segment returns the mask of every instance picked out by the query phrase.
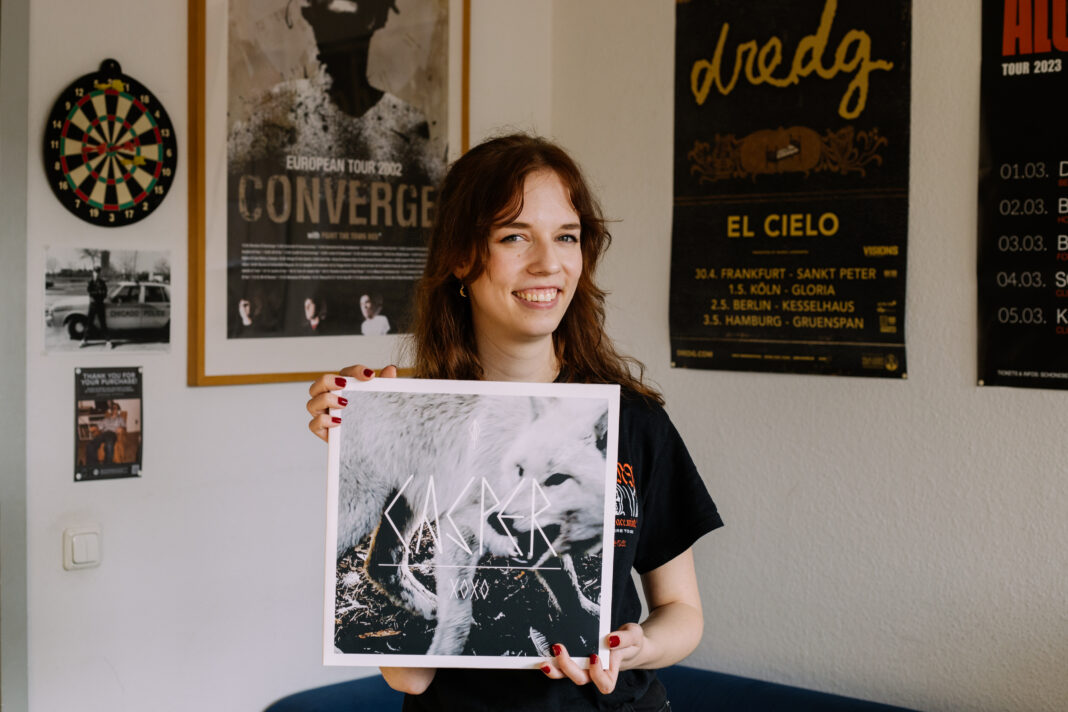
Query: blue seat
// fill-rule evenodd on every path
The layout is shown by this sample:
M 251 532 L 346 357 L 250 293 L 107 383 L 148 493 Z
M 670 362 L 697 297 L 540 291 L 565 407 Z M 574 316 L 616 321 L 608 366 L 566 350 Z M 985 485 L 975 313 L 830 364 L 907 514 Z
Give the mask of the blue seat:
M 673 712 L 766 712 L 779 710 L 793 712 L 914 712 L 904 708 L 770 682 L 679 665 L 660 670 L 660 678 L 667 689 Z M 403 696 L 390 688 L 378 674 L 365 678 L 302 691 L 286 697 L 272 704 L 265 712 L 387 712 L 400 710 Z

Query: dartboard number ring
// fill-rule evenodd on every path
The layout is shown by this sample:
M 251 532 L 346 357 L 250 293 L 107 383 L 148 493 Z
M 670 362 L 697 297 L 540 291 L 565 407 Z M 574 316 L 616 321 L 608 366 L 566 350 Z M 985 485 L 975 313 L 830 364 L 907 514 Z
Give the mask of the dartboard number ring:
M 101 64 L 99 72 L 84 75 L 64 90 L 54 105 L 45 131 L 44 148 L 45 169 L 54 194 L 69 211 L 90 223 L 107 227 L 128 225 L 143 219 L 159 206 L 171 187 L 177 162 L 177 145 L 172 124 L 162 105 L 147 88 L 123 73 L 117 60 L 107 59 Z

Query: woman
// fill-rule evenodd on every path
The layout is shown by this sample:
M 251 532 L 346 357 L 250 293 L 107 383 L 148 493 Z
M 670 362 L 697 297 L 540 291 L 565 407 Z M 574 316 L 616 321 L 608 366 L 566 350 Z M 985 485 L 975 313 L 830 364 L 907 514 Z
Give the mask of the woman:
M 610 239 L 599 208 L 575 163 L 562 149 L 540 138 L 518 135 L 492 139 L 469 151 L 450 168 L 442 186 L 424 274 L 417 292 L 411 345 L 416 377 L 538 382 L 619 383 L 622 387 L 619 433 L 616 531 L 609 669 L 592 655 L 588 671 L 572 662 L 564 646 L 554 645 L 540 675 L 527 671 L 381 668 L 390 686 L 407 693 L 403 710 L 627 710 L 656 712 L 671 709 L 653 669 L 676 663 L 692 651 L 700 640 L 703 622 L 691 548 L 693 541 L 722 523 L 685 448 L 662 408 L 662 397 L 641 379 L 642 365 L 617 353 L 604 331 L 604 294 L 592 281 L 596 266 Z M 337 374 L 326 374 L 310 386 L 311 431 L 325 440 L 328 429 L 340 423 L 327 410 L 345 405 L 336 394 Z M 640 573 L 650 615 L 638 625 L 641 607 L 630 573 L 632 566 Z M 364 381 L 376 376 L 374 370 L 358 364 L 340 373 Z M 395 377 L 396 367 L 386 366 L 380 376 Z

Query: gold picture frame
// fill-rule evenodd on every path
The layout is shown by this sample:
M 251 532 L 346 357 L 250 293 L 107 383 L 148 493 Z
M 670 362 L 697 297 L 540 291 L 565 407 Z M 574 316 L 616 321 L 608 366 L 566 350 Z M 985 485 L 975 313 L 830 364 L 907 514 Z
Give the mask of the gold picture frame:
M 225 271 L 226 228 L 219 230 L 217 225 L 208 226 L 209 212 L 218 208 L 217 186 L 220 169 L 225 169 L 226 151 L 218 151 L 218 140 L 212 138 L 214 127 L 210 122 L 226 116 L 225 85 L 219 102 L 219 75 L 226 76 L 225 66 L 211 75 L 212 83 L 209 87 L 208 68 L 219 69 L 215 50 L 215 65 L 210 58 L 227 26 L 227 0 L 190 0 L 188 6 L 188 124 L 186 142 L 188 147 L 189 235 L 188 352 L 187 381 L 190 386 L 232 385 L 310 380 L 350 363 L 356 357 L 378 366 L 390 362 L 402 336 L 365 336 L 358 348 L 351 337 L 335 336 L 298 339 L 278 338 L 242 340 L 240 345 L 226 344 L 228 340 L 208 331 L 208 313 L 226 313 L 224 289 L 221 312 L 211 311 L 219 308 L 218 290 L 210 281 Z M 459 83 L 459 91 L 448 89 L 449 127 L 459 124 L 459 132 L 450 127 L 449 145 L 468 150 L 469 126 L 470 0 L 448 0 L 450 16 L 449 84 Z M 218 242 L 222 240 L 223 260 L 217 260 Z M 213 154 L 206 154 L 212 140 Z M 225 349 L 226 358 L 216 358 Z M 458 36 L 460 48 L 454 48 Z

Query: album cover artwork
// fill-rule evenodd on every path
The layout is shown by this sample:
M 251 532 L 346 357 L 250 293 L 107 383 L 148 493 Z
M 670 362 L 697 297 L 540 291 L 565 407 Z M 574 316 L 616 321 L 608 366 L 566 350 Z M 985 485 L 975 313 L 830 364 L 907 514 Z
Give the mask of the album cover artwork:
M 604 641 L 610 627 L 619 389 L 616 385 L 545 384 L 389 379 L 360 382 L 351 379 L 341 393 L 348 405 L 332 413 L 342 421 L 330 434 L 323 662 L 332 665 L 516 668 L 540 667 L 553 644 L 562 643 L 577 662 L 587 667 L 592 652 L 608 661 Z

